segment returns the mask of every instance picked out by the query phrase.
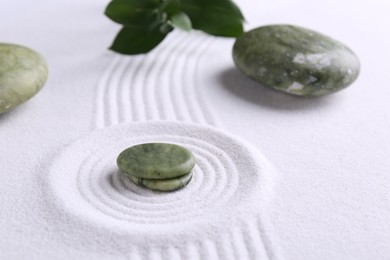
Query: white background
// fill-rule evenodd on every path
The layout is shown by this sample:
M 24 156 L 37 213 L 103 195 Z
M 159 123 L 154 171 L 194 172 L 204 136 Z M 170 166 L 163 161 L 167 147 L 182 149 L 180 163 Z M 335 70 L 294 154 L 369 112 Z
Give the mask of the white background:
M 210 48 L 212 56 L 202 61 L 202 90 L 213 112 L 219 119 L 222 128 L 253 143 L 276 168 L 278 174 L 271 206 L 268 213 L 274 227 L 275 241 L 286 259 L 390 259 L 390 83 L 389 46 L 390 4 L 385 1 L 329 1 L 244 0 L 238 2 L 247 20 L 246 29 L 268 24 L 287 23 L 307 27 L 326 34 L 345 43 L 355 51 L 361 62 L 361 74 L 357 81 L 348 89 L 327 97 L 310 99 L 287 96 L 258 85 L 235 70 L 231 57 L 232 39 L 218 39 Z M 112 59 L 112 54 L 106 50 L 119 27 L 102 15 L 107 1 L 19 1 L 3 0 L 0 9 L 0 41 L 17 43 L 28 46 L 40 52 L 48 60 L 50 76 L 45 88 L 29 102 L 0 117 L 0 257 L 4 259 L 51 259 L 61 256 L 89 257 L 89 252 L 81 246 L 62 245 L 46 227 L 49 220 L 42 217 L 42 209 L 35 210 L 41 199 L 33 180 L 41 174 L 42 162 L 50 160 L 51 156 L 77 137 L 90 131 L 93 111 L 94 90 L 101 74 Z

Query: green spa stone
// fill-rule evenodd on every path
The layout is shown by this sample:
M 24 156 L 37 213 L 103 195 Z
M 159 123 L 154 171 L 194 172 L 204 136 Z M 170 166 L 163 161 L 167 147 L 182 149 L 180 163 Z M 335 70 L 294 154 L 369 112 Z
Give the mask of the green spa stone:
M 128 148 L 120 153 L 117 159 L 117 164 L 124 174 L 138 178 L 155 180 L 170 179 L 185 175 L 191 172 L 191 171 L 195 165 L 195 159 L 192 153 L 187 149 L 178 145 L 163 143 L 145 143 Z
M 36 94 L 43 86 L 47 79 L 48 73 L 47 65 L 43 57 L 36 52 L 28 48 L 22 46 L 11 44 L 0 43 L 0 114 L 5 112 L 13 108 L 26 101 Z
M 129 175 L 128 176 L 131 181 L 136 184 L 142 187 L 158 191 L 174 191 L 184 187 L 185 186 L 191 181 L 192 177 L 192 173 L 191 172 L 187 174 L 179 177 L 169 179 L 159 180 L 145 179 L 136 177 Z
M 244 34 L 237 39 L 233 48 L 233 57 L 236 67 L 246 75 L 264 85 L 286 93 L 303 96 L 320 96 L 330 94 L 345 88 L 352 84 L 359 75 L 360 67 L 359 60 L 352 50 L 343 44 L 329 37 L 317 32 L 297 26 L 287 25 L 271 25 L 269 26 L 259 27 Z

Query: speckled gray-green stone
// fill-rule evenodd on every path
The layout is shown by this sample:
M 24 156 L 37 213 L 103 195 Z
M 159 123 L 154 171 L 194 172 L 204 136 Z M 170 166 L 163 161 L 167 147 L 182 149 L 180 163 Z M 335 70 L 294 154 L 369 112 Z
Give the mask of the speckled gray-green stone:
M 193 168 L 195 164 L 195 159 L 192 153 L 187 149 L 178 145 L 162 143 L 147 143 L 130 147 L 122 152 L 120 154 L 117 159 L 117 166 L 127 175 L 145 179 L 159 180 L 164 179 L 170 179 L 188 174 Z
M 287 93 L 304 96 L 320 96 L 329 94 L 340 90 L 352 84 L 358 76 L 360 69 L 360 64 L 356 55 L 345 45 L 331 38 L 317 32 L 300 27 L 289 25 L 272 25 L 257 28 L 244 34 L 236 40 L 233 49 L 233 58 L 236 65 L 243 73 L 262 84 Z
M 170 179 L 159 180 L 145 179 L 136 177 L 129 175 L 128 176 L 131 181 L 136 184 L 141 186 L 152 190 L 163 191 L 172 191 L 177 190 L 184 187 L 185 186 L 189 183 L 192 177 L 192 173 L 191 172 L 187 174 L 182 176 Z
M 43 86 L 47 79 L 48 73 L 47 64 L 41 55 L 30 49 L 19 45 L 0 43 L 0 114 L 9 110 L 26 101 L 36 94 Z

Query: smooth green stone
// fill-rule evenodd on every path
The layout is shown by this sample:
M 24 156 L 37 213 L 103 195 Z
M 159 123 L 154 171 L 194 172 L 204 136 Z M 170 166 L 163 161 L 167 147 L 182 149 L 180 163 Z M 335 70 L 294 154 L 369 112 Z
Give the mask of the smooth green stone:
M 145 179 L 136 177 L 129 175 L 128 176 L 131 181 L 139 186 L 153 190 L 162 191 L 172 191 L 177 190 L 184 187 L 191 181 L 192 177 L 192 173 L 188 173 L 188 174 L 178 177 L 170 179 L 160 180 Z
M 127 149 L 120 153 L 117 159 L 117 166 L 127 175 L 145 179 L 170 179 L 188 174 L 193 168 L 195 164 L 195 159 L 192 153 L 185 148 L 174 144 L 158 143 L 148 143 L 134 146 Z
M 340 90 L 352 84 L 359 75 L 360 65 L 358 58 L 348 47 L 337 41 L 317 32 L 296 26 L 286 25 L 271 25 L 257 28 L 244 34 L 236 40 L 233 49 L 233 58 L 237 68 L 250 77 L 262 84 L 273 88 L 280 91 L 296 95 L 307 96 L 320 96 L 329 94 Z
M 0 114 L 5 112 L 28 100 L 38 92 L 43 86 L 47 79 L 48 73 L 47 64 L 41 55 L 30 49 L 19 45 L 0 43 Z

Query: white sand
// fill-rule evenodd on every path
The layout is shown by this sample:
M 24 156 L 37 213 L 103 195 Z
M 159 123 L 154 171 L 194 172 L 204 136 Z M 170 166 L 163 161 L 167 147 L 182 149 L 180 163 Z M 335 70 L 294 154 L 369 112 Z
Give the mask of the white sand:
M 116 55 L 106 50 L 119 27 L 102 15 L 106 1 L 26 1 L 6 1 L 0 9 L 1 41 L 23 44 L 39 51 L 48 60 L 50 77 L 44 89 L 30 101 L 0 118 L 0 259 L 280 259 L 284 256 L 288 259 L 387 259 L 390 254 L 389 158 L 390 150 L 389 83 L 388 64 L 390 39 L 385 33 L 390 19 L 386 13 L 389 3 L 354 2 L 353 6 L 333 0 L 321 3 L 306 1 L 281 1 L 261 2 L 253 0 L 238 1 L 248 20 L 247 29 L 257 25 L 288 22 L 318 30 L 344 42 L 355 50 L 361 59 L 363 71 L 359 80 L 349 89 L 325 98 L 305 99 L 284 95 L 257 85 L 234 69 L 230 54 L 233 40 L 209 37 L 199 33 L 174 33 L 150 55 L 131 57 Z M 126 146 L 152 140 L 179 143 L 193 150 L 199 161 L 193 181 L 184 189 L 173 193 L 161 194 L 148 192 L 133 185 L 119 176 L 115 166 L 115 156 Z

